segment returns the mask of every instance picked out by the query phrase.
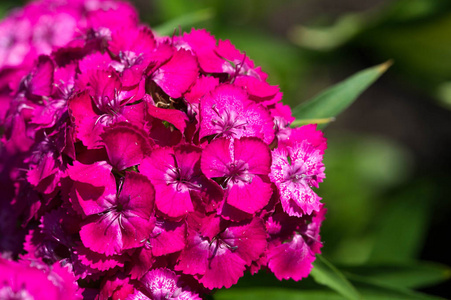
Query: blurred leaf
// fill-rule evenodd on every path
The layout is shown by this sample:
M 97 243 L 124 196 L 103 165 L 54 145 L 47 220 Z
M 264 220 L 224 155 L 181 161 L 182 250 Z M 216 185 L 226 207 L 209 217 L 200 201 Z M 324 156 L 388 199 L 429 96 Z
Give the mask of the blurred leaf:
M 386 285 L 382 283 L 376 283 L 363 277 L 349 274 L 348 278 L 358 289 L 362 293 L 364 300 L 431 300 L 438 300 L 442 298 L 413 291 L 408 289 Z
M 404 189 L 402 193 L 391 199 L 386 199 L 389 201 L 383 213 L 379 215 L 375 236 L 375 243 L 369 261 L 376 262 L 409 262 L 416 258 L 421 250 L 425 236 L 428 227 L 431 205 L 434 195 L 434 187 L 425 182 L 417 182 Z
M 289 38 L 296 44 L 304 48 L 322 51 L 330 51 L 343 45 L 359 33 L 365 27 L 366 19 L 363 14 L 351 14 L 340 17 L 334 25 L 327 27 L 316 28 L 312 27 L 302 26 L 300 25 L 293 28 L 289 33 Z
M 335 121 L 335 118 L 331 117 L 333 118 L 314 119 L 298 119 L 292 122 L 291 125 L 292 127 L 296 127 L 308 124 L 327 124 L 331 122 Z
M 391 63 L 390 61 L 384 63 L 364 70 L 357 73 L 345 80 L 333 86 L 307 102 L 298 106 L 293 109 L 293 116 L 297 119 L 319 119 L 335 117 L 353 103 L 358 97 L 364 91 L 373 83 L 390 67 Z M 320 125 L 319 124 L 318 128 L 325 127 Z
M 237 300 L 241 299 L 252 300 L 259 300 L 263 299 L 268 300 L 278 300 L 282 299 L 289 300 L 322 300 L 326 299 L 331 300 L 341 300 L 346 299 L 332 291 L 310 290 L 297 290 L 293 289 L 271 288 L 230 288 L 232 289 L 219 290 L 214 296 L 214 300 Z
M 435 95 L 442 105 L 448 109 L 451 109 L 451 84 L 450 80 L 439 85 L 437 89 L 436 90 Z
M 340 267 L 344 274 L 352 273 L 369 279 L 373 282 L 384 284 L 390 286 L 405 288 L 419 288 L 429 286 L 440 283 L 450 278 L 451 278 L 451 271 L 450 267 L 441 264 L 429 262 L 413 262 L 406 264 L 394 264 L 351 266 L 346 266 Z
M 357 291 L 354 287 L 338 269 L 336 268 L 321 255 L 318 255 L 314 263 L 314 266 L 311 272 L 311 276 L 319 283 L 329 287 L 342 295 L 347 299 L 361 299 L 361 297 Z
M 441 14 L 451 7 L 451 4 L 449 0 L 433 0 L 435 1 L 427 0 L 398 0 L 392 2 L 382 13 L 383 22 L 403 22 L 417 20 L 426 18 L 430 18 Z
M 434 90 L 437 86 L 443 82 L 451 80 L 451 41 L 448 36 L 451 30 L 451 13 L 449 7 L 448 9 L 440 11 L 440 15 L 412 22 L 388 24 L 383 23 L 375 27 L 365 31 L 358 35 L 354 44 L 364 51 L 372 50 L 368 52 L 376 59 L 393 59 L 396 63 L 395 70 L 416 84 L 416 88 L 426 90 Z
M 160 36 L 166 35 L 171 35 L 180 27 L 183 29 L 188 29 L 194 25 L 203 21 L 210 19 L 215 15 L 212 9 L 207 8 L 205 9 L 199 10 L 192 13 L 186 14 L 179 17 L 171 20 L 161 25 L 157 26 L 153 28 Z

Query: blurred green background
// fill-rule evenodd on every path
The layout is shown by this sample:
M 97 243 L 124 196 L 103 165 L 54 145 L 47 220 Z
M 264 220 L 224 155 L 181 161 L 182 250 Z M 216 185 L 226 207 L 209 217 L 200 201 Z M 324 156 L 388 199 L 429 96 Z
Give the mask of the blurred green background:
M 324 130 L 329 142 L 325 156 L 326 178 L 317 191 L 328 208 L 327 218 L 322 227 L 323 253 L 358 289 L 366 299 L 423 299 L 420 293 L 409 294 L 407 289 L 451 299 L 450 269 L 451 261 L 451 244 L 449 240 L 451 227 L 450 174 L 451 158 L 451 0 L 230 0 L 226 1 L 212 0 L 134 0 L 140 11 L 141 19 L 163 34 L 170 34 L 180 26 L 185 32 L 192 27 L 205 28 L 220 39 L 229 39 L 268 73 L 270 83 L 279 85 L 284 93 L 284 102 L 293 107 L 307 100 L 326 88 L 360 70 L 393 59 L 394 65 L 347 110 Z M 344 299 L 337 295 L 333 296 L 328 288 L 319 289 L 310 278 L 298 283 L 288 282 L 280 284 L 261 274 L 257 281 L 249 277 L 239 282 L 238 293 L 219 293 L 215 299 Z M 290 288 L 287 290 L 258 290 L 248 288 L 259 284 Z M 0 12 L 19 3 L 1 0 Z M 374 283 L 395 291 L 398 295 L 378 289 Z M 295 295 L 289 291 L 300 289 L 305 292 Z

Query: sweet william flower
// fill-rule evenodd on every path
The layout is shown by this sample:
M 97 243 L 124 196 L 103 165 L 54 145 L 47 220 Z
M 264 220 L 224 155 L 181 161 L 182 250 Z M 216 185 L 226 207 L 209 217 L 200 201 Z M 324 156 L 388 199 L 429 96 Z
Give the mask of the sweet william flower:
M 222 183 L 225 188 L 225 202 L 229 205 L 249 214 L 253 214 L 264 207 L 268 202 L 272 193 L 271 185 L 264 178 L 269 174 L 271 162 L 270 151 L 267 145 L 257 138 L 227 139 L 221 138 L 213 141 L 204 149 L 201 164 L 202 170 L 209 178 L 216 178 Z
M 153 222 L 151 222 L 151 215 L 153 211 L 154 195 L 154 190 L 152 185 L 145 176 L 132 172 L 127 172 L 123 181 L 120 185 L 120 189 L 117 193 L 99 197 L 93 204 L 94 211 L 87 211 L 87 217 L 81 226 L 80 235 L 81 239 L 85 246 L 94 251 L 108 255 L 119 254 L 125 249 L 134 248 L 142 244 L 148 231 L 153 227 Z M 108 184 L 115 184 L 115 181 Z M 96 214 L 92 214 L 95 210 Z
M 14 218 L 1 226 L 0 247 L 2 254 L 21 260 L 6 265 L 32 261 L 24 273 L 37 266 L 46 273 L 35 278 L 57 296 L 61 286 L 70 291 L 86 288 L 82 296 L 87 299 L 197 299 L 215 289 L 234 286 L 246 271 L 270 270 L 278 278 L 300 280 L 309 274 L 314 260 L 322 245 L 319 233 L 325 210 L 313 188 L 317 188 L 325 176 L 322 160 L 327 141 L 314 125 L 291 128 L 292 117 L 290 108 L 282 103 L 282 91 L 267 82 L 267 74 L 229 41 L 218 40 L 204 29 L 170 37 L 158 36 L 147 26 L 139 23 L 136 10 L 127 3 L 115 0 L 37 0 L 0 24 L 0 41 L 9 41 L 0 45 L 0 52 L 5 54 L 0 62 L 0 125 L 5 131 L 0 137 L 0 184 L 4 191 L 0 207 Z M 9 284 L 2 291 L 8 295 L 28 297 L 35 287 L 23 288 Z M 69 286 L 55 284 L 67 280 L 48 274 L 62 268 L 68 268 Z M 19 26 L 23 31 L 4 33 L 12 26 Z M 18 242 L 11 244 L 11 236 L 16 233 Z
M 324 167 L 320 150 L 315 149 L 311 144 L 306 141 L 302 141 L 286 147 L 282 146 L 272 151 L 273 160 L 273 164 L 271 168 L 270 178 L 277 186 L 280 192 L 281 202 L 285 212 L 289 215 L 300 217 L 304 214 L 310 215 L 314 211 L 318 211 L 320 207 L 320 198 L 310 187 L 317 187 L 324 177 Z

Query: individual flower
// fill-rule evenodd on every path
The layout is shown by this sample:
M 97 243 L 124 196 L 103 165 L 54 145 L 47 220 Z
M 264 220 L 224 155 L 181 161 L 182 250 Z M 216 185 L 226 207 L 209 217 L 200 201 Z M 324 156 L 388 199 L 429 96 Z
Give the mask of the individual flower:
M 275 183 L 279 190 L 283 209 L 288 215 L 300 217 L 305 214 L 309 215 L 314 211 L 318 211 L 320 207 L 320 198 L 310 187 L 318 187 L 318 183 L 322 182 L 324 178 L 324 166 L 322 162 L 322 155 L 320 150 L 314 148 L 311 144 L 304 140 L 291 146 L 282 146 L 272 151 L 273 164 L 271 168 L 270 179 Z

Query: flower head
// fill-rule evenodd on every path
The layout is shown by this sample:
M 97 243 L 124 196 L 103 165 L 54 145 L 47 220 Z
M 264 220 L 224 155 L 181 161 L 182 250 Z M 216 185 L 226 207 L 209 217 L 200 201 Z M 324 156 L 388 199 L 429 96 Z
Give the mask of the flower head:
M 140 24 L 135 9 L 128 4 L 117 0 L 38 0 L 15 12 L 0 23 L 0 124 L 4 132 L 0 137 L 0 185 L 2 189 L 1 212 L 12 216 L 0 224 L 0 252 L 19 261 L 0 259 L 0 298 L 41 299 L 59 299 L 65 290 L 78 299 L 83 286 L 85 297 L 104 299 L 196 299 L 214 289 L 235 285 L 246 271 L 256 272 L 261 268 L 268 268 L 277 278 L 299 280 L 307 276 L 321 247 L 319 232 L 325 210 L 314 190 L 325 177 L 322 160 L 327 141 L 313 124 L 293 129 L 289 127 L 293 119 L 290 108 L 281 104 L 282 92 L 267 82 L 267 75 L 244 53 L 227 41 L 218 40 L 204 29 L 169 37 L 157 36 L 148 26 Z M 23 238 L 12 244 L 12 235 Z M 23 220 L 23 228 L 17 228 L 17 220 Z

